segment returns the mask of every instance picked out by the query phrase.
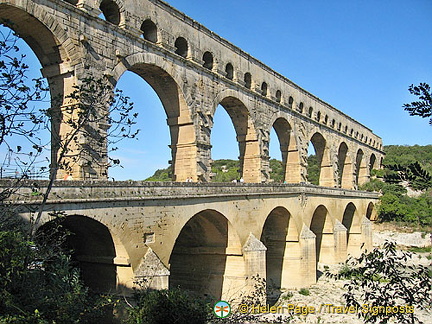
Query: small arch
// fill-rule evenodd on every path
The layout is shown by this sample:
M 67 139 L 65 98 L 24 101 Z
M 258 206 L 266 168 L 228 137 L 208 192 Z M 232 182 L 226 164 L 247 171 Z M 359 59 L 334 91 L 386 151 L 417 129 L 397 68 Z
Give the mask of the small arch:
M 231 63 L 227 63 L 229 64 L 226 64 L 225 71 L 226 75 L 225 73 L 226 78 L 227 78 L 231 80 L 233 80 L 234 76 L 234 69 L 232 64 Z
M 326 126 L 328 122 L 328 115 L 325 115 L 324 122 L 323 122 Z
M 102 0 L 102 1 L 99 8 L 102 12 L 102 13 L 105 18 L 105 20 L 115 25 L 119 25 L 120 23 L 120 11 L 119 7 L 116 2 L 115 2 L 111 0 Z
M 277 90 L 275 95 L 276 101 L 277 103 L 281 103 L 281 99 L 282 95 L 280 90 Z
M 321 113 L 319 110 L 316 115 L 316 121 L 320 122 L 321 118 Z
M 303 102 L 300 102 L 298 109 L 299 113 L 303 113 L 303 109 L 304 105 Z
M 263 82 L 261 86 L 261 93 L 263 96 L 267 96 L 268 86 L 266 82 Z
M 294 101 L 292 96 L 290 96 L 289 99 L 288 104 L 290 109 L 291 108 L 292 110 L 293 106 L 293 103 Z
M 176 47 L 175 53 L 185 58 L 187 57 L 188 53 L 188 44 L 186 39 L 182 37 L 178 37 L 175 42 L 175 49 Z
M 208 68 L 206 69 L 212 70 L 214 62 L 213 55 L 211 52 L 207 51 L 203 54 L 203 60 L 204 62 L 203 67 Z
M 378 220 L 377 219 L 378 216 L 374 205 L 371 201 L 368 205 L 366 212 L 366 218 L 372 221 Z
M 339 121 L 337 129 L 339 131 L 341 131 L 342 125 Z
M 309 107 L 308 113 L 308 117 L 311 118 L 312 118 L 313 112 L 313 107 Z
M 252 78 L 250 73 L 248 72 L 246 72 L 244 76 L 244 80 L 245 86 L 246 88 L 251 89 L 252 83 Z
M 333 129 L 335 126 L 335 119 L 332 119 L 330 127 L 331 126 Z
M 149 19 L 146 19 L 142 24 L 140 30 L 142 31 L 142 35 L 144 39 L 149 41 L 153 43 L 156 43 L 158 39 L 157 34 L 157 28 L 154 22 Z
M 346 234 L 347 244 L 347 253 L 351 255 L 355 255 L 359 254 L 362 240 L 361 226 L 356 207 L 351 201 L 346 207 L 343 214 L 342 223 L 347 230 Z
M 376 169 L 376 160 L 377 160 L 375 155 L 373 152 L 370 157 L 369 166 L 369 175 L 373 169 Z
M 348 131 L 348 126 L 345 126 L 343 131 L 346 135 Z

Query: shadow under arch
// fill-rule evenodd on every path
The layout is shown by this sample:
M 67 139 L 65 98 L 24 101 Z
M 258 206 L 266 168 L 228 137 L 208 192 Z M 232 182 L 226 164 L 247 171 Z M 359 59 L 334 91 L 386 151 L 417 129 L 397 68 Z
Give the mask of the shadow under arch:
M 183 227 L 177 238 L 169 259 L 170 269 L 169 288 L 178 287 L 213 297 L 216 301 L 234 295 L 244 282 L 244 266 L 240 241 L 226 217 L 214 210 L 204 210 L 194 215 Z
M 372 221 L 376 221 L 378 217 L 378 216 L 374 203 L 370 202 L 367 207 L 366 211 L 366 215 L 365 216 L 368 220 Z
M 267 301 L 270 303 L 275 303 L 282 293 L 281 289 L 296 286 L 292 281 L 296 274 L 300 272 L 300 264 L 296 258 L 300 253 L 300 244 L 298 240 L 299 234 L 294 221 L 289 212 L 286 208 L 279 206 L 272 210 L 265 221 L 261 237 L 261 241 L 267 247 L 266 258 L 266 267 Z
M 261 171 L 260 148 L 257 134 L 254 123 L 246 106 L 241 100 L 230 94 L 226 94 L 228 95 L 221 97 L 222 99 L 217 98 L 215 102 L 215 107 L 213 111 L 213 117 L 217 106 L 221 105 L 228 114 L 233 124 L 236 134 L 239 150 L 239 173 L 245 182 L 260 183 L 261 181 Z
M 360 252 L 362 241 L 361 222 L 358 214 L 356 206 L 351 202 L 346 205 L 346 207 L 343 214 L 342 223 L 347 230 L 347 235 L 346 233 L 347 240 L 346 245 L 347 243 L 347 253 L 352 255 L 357 256 Z
M 321 205 L 315 209 L 311 222 L 310 227 L 311 231 L 315 234 L 316 238 L 316 256 L 317 270 L 319 263 L 329 263 L 333 262 L 334 258 L 334 248 L 333 223 L 329 215 L 328 210 L 325 206 Z
M 283 181 L 289 183 L 297 183 L 301 181 L 300 168 L 300 156 L 297 147 L 295 136 L 293 136 L 293 130 L 290 124 L 286 119 L 282 117 L 278 117 L 273 123 L 272 127 L 273 127 L 277 135 L 279 142 L 282 159 L 283 175 Z
M 116 291 L 117 281 L 116 266 L 114 262 L 116 255 L 116 251 L 113 239 L 110 232 L 106 226 L 99 222 L 89 217 L 78 215 L 70 215 L 59 221 L 55 220 L 46 223 L 38 229 L 38 235 L 39 239 L 43 239 L 48 236 L 60 226 L 60 235 L 67 233 L 64 247 L 72 252 L 72 262 L 76 264 L 81 271 L 81 275 L 84 282 L 89 288 L 96 292 L 108 293 Z
M 164 63 L 161 59 L 151 55 L 140 55 L 136 54 L 124 59 L 121 65 L 117 65 L 114 71 L 114 79 L 119 80 L 122 74 L 127 70 L 137 74 L 151 86 L 161 101 L 167 117 L 167 123 L 169 128 L 171 141 L 169 146 L 171 149 L 172 181 L 185 181 L 190 177 L 195 181 L 204 179 L 200 178 L 197 171 L 197 156 L 196 135 L 190 112 L 183 93 L 180 86 L 182 82 L 176 80 L 165 68 Z

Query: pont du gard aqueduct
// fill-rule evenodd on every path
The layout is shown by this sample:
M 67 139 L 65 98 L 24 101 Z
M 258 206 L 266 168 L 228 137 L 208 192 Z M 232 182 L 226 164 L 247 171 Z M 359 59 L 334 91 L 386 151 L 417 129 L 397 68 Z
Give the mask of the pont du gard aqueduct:
M 0 19 L 8 20 L 37 56 L 50 86 L 51 97 L 67 96 L 80 79 L 89 74 L 108 78 L 114 87 L 125 71 L 135 72 L 155 90 L 165 110 L 171 138 L 172 182 L 107 181 L 107 157 L 101 154 L 97 168 L 78 162 L 72 171 L 73 181 L 63 181 L 64 175 L 59 173 L 44 209 L 39 229 L 50 225 L 55 211 L 65 212 L 63 225 L 75 234 L 69 239 L 85 280 L 90 287 L 103 291 L 128 292 L 137 279 L 144 279 L 153 288 L 181 287 L 225 299 L 253 285 L 251 277 L 260 277 L 279 288 L 306 287 L 316 282 L 320 265 L 338 263 L 372 245 L 371 220 L 375 219 L 378 194 L 357 189 L 370 178 L 371 169 L 380 168 L 383 156 L 381 139 L 368 128 L 313 95 L 197 22 L 160 0 L 0 0 Z M 226 110 L 234 127 L 239 148 L 240 174 L 245 183 L 210 183 L 213 116 L 219 104 Z M 284 183 L 270 181 L 269 144 L 272 129 L 277 133 L 284 170 Z M 34 181 L 29 181 L 20 188 L 19 213 L 24 219 L 31 219 L 40 204 L 40 195 L 30 195 Z M 319 186 L 307 182 L 307 159 L 309 142 L 315 147 L 320 169 Z M 48 182 L 39 180 L 38 185 L 42 193 Z M 59 126 L 60 132 L 67 132 L 67 127 Z M 185 182 L 190 176 L 194 182 Z

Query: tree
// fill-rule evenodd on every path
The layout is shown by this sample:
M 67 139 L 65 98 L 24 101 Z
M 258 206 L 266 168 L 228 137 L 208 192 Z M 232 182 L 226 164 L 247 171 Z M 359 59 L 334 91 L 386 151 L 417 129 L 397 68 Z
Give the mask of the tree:
M 345 286 L 348 290 L 344 295 L 348 307 L 352 307 L 357 310 L 358 317 L 363 318 L 365 323 L 387 323 L 394 318 L 397 323 L 421 323 L 416 316 L 415 309 L 424 309 L 430 306 L 432 299 L 432 274 L 427 267 L 420 265 L 413 265 L 409 262 L 413 257 L 411 253 L 402 251 L 397 251 L 395 243 L 386 241 L 382 250 L 377 248 L 369 253 L 365 252 L 358 258 L 352 258 L 348 260 L 343 272 L 336 274 L 326 274 L 337 279 L 351 279 Z
M 417 86 L 411 85 L 409 88 L 409 92 L 414 95 L 419 97 L 419 101 L 415 101 L 408 104 L 404 104 L 403 106 L 406 111 L 408 111 L 411 116 L 420 116 L 423 118 L 430 118 L 428 123 L 432 125 L 432 94 L 430 86 L 426 83 L 421 83 Z

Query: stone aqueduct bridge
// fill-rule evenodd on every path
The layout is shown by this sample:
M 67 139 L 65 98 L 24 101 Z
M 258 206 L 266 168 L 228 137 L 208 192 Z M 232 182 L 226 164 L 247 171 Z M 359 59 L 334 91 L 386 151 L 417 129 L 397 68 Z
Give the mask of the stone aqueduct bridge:
M 53 97 L 66 96 L 80 79 L 91 73 L 97 77 L 105 75 L 115 84 L 124 72 L 129 70 L 139 75 L 154 88 L 164 107 L 171 136 L 173 181 L 183 181 L 191 176 L 194 180 L 208 181 L 211 173 L 211 132 L 215 110 L 220 105 L 227 111 L 235 128 L 239 148 L 240 172 L 246 182 L 260 183 L 269 181 L 269 133 L 273 127 L 278 135 L 287 183 L 307 182 L 307 152 L 310 141 L 314 146 L 321 165 L 320 185 L 351 189 L 367 180 L 371 169 L 379 167 L 383 156 L 381 139 L 369 129 L 301 88 L 241 50 L 167 4 L 157 0 L 71 0 L 67 1 L 47 0 L 0 0 L 0 17 L 12 21 L 14 27 L 34 51 L 42 65 L 42 74 L 48 78 Z M 106 152 L 101 151 L 100 168 L 76 164 L 73 173 L 74 179 L 106 179 L 108 166 Z M 67 132 L 67 125 L 60 125 L 60 133 Z M 106 125 L 92 125 L 103 130 Z M 106 20 L 99 18 L 101 11 Z
M 64 226 L 74 233 L 69 240 L 75 251 L 75 259 L 79 261 L 85 279 L 90 286 L 100 290 L 129 289 L 137 278 L 144 278 L 152 287 L 163 288 L 180 286 L 228 300 L 241 291 L 246 291 L 256 282 L 246 279 L 257 275 L 278 287 L 286 288 L 305 287 L 316 281 L 318 263 L 332 264 L 344 261 L 348 254 L 355 255 L 359 253 L 363 243 L 368 250 L 372 244 L 371 220 L 375 218 L 374 206 L 377 200 L 377 194 L 359 191 L 297 184 L 226 184 L 123 182 L 57 181 L 43 215 L 39 231 L 49 230 L 53 211 L 65 212 L 67 216 L 63 222 Z M 34 181 L 30 181 L 20 189 L 17 201 L 22 217 L 28 220 L 37 209 L 40 196 L 34 194 Z M 38 190 L 43 192 L 47 182 L 37 182 Z M 7 182 L 0 183 L 8 188 Z
M 81 78 L 91 73 L 97 77 L 108 76 L 114 86 L 125 71 L 133 71 L 154 88 L 164 107 L 171 136 L 173 184 L 106 183 L 108 159 L 103 149 L 98 169 L 79 162 L 73 168 L 73 178 L 94 181 L 58 183 L 45 211 L 44 224 L 50 221 L 49 211 L 62 210 L 68 214 L 64 224 L 76 234 L 72 242 L 87 281 L 97 288 L 131 287 L 134 277 L 150 277 L 152 286 L 163 287 L 180 285 L 219 296 L 228 296 L 247 282 L 246 277 L 257 274 L 283 287 L 305 286 L 316 281 L 317 262 L 339 262 L 350 252 L 358 253 L 361 243 L 371 246 L 370 220 L 377 195 L 353 190 L 369 179 L 371 168 L 379 168 L 383 156 L 381 139 L 369 129 L 303 89 L 177 10 L 159 0 L 33 0 L 0 0 L 0 18 L 12 21 L 13 27 L 34 51 L 42 65 L 42 73 L 48 80 L 52 97 L 66 97 Z M 232 119 L 237 136 L 241 174 L 247 183 L 217 185 L 208 183 L 211 173 L 211 134 L 214 112 L 220 104 Z M 272 128 L 277 132 L 287 184 L 269 184 L 269 135 Z M 307 152 L 310 141 L 314 145 L 320 165 L 320 187 L 307 185 Z M 30 217 L 33 202 L 23 201 L 22 217 Z M 191 177 L 204 183 L 181 183 Z M 67 133 L 67 125 L 59 125 L 61 135 Z M 103 129 L 106 125 L 90 125 Z

